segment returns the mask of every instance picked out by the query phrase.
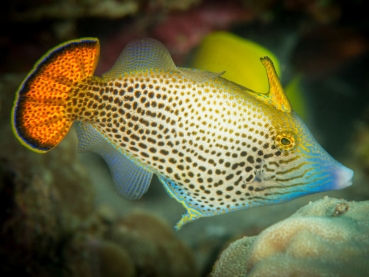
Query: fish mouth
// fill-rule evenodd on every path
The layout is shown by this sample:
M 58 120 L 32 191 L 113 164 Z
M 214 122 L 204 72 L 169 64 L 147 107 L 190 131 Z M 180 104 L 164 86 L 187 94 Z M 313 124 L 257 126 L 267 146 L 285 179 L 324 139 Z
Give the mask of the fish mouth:
M 342 189 L 352 185 L 352 181 L 354 173 L 352 170 L 342 165 L 340 165 L 339 168 L 334 171 L 334 177 L 335 181 L 334 184 L 335 184 L 333 189 Z

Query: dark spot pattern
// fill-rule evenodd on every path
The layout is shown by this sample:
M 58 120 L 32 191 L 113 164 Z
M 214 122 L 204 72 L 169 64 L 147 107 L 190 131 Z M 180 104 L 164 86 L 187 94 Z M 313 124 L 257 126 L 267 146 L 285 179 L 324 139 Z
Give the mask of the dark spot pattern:
M 176 73 L 170 73 L 159 71 L 148 71 L 110 81 L 95 77 L 88 81 L 84 87 L 76 89 L 67 106 L 67 110 L 73 120 L 92 122 L 118 146 L 123 148 L 134 160 L 146 165 L 156 173 L 176 182 L 176 186 L 171 188 L 176 196 L 186 200 L 189 205 L 205 212 L 219 212 L 225 209 L 238 209 L 244 207 L 261 198 L 266 197 L 267 188 L 258 189 L 259 184 L 255 182 L 257 174 L 272 176 L 283 175 L 281 168 L 288 164 L 289 156 L 274 145 L 273 140 L 277 132 L 273 127 L 272 119 L 277 117 L 274 110 L 269 111 L 270 115 L 264 115 L 253 99 L 248 102 L 234 101 L 235 96 L 227 92 L 227 90 L 242 90 L 230 83 L 228 88 L 220 81 L 195 82 Z

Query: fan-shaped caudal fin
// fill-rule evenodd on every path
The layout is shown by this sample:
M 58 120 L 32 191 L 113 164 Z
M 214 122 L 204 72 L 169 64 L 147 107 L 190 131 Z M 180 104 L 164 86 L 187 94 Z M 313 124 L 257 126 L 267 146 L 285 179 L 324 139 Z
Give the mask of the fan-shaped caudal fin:
M 18 89 L 12 112 L 12 124 L 15 135 L 22 144 L 35 152 L 44 153 L 56 146 L 64 137 L 67 133 L 73 122 L 73 115 L 67 114 L 65 106 L 72 89 L 81 81 L 93 75 L 99 56 L 99 43 L 98 39 L 92 38 L 82 38 L 84 39 L 73 40 L 60 45 L 52 49 L 40 59 Z

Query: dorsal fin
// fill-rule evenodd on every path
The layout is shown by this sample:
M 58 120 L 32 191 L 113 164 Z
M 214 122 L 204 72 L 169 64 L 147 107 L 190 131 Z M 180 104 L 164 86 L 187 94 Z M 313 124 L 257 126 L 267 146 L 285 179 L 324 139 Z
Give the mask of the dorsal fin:
M 112 68 L 110 70 L 103 74 L 103 78 L 113 79 L 121 76 L 125 73 L 155 69 L 178 73 L 185 77 L 197 82 L 203 82 L 217 77 L 223 74 L 225 72 L 216 73 L 200 70 L 196 70 L 184 68 L 177 68 L 168 51 L 162 43 L 154 39 L 146 38 L 130 42 L 124 49 Z
M 270 58 L 266 56 L 266 57 L 260 59 L 265 68 L 267 74 L 269 85 L 269 92 L 266 94 L 258 94 L 258 98 L 271 104 L 277 109 L 286 112 L 291 112 L 292 108 L 290 103 L 283 89 L 278 76 L 275 70 L 273 63 Z
M 130 42 L 124 49 L 114 65 L 110 70 L 103 74 L 103 78 L 114 78 L 124 75 L 122 74 L 141 70 L 156 69 L 160 69 L 168 71 L 178 72 L 177 68 L 172 59 L 169 52 L 163 44 L 158 41 L 150 38 L 146 38 Z
M 204 82 L 211 79 L 214 79 L 220 76 L 226 72 L 224 71 L 217 73 L 202 70 L 185 68 L 178 68 L 179 71 L 181 75 L 182 75 L 185 77 L 197 82 Z

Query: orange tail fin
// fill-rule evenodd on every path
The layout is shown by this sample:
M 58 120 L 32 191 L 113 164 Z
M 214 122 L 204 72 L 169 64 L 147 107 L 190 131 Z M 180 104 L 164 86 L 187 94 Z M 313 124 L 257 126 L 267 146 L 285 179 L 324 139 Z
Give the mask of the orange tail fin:
M 28 148 L 36 152 L 43 153 L 48 151 L 54 147 L 65 137 L 73 122 L 67 115 L 65 106 L 70 92 L 80 81 L 93 75 L 98 60 L 100 47 L 98 39 L 92 38 L 82 38 L 84 39 L 73 40 L 60 45 L 52 49 L 39 60 L 18 89 L 12 112 L 12 122 L 13 130 L 16 136 L 21 143 Z

